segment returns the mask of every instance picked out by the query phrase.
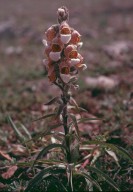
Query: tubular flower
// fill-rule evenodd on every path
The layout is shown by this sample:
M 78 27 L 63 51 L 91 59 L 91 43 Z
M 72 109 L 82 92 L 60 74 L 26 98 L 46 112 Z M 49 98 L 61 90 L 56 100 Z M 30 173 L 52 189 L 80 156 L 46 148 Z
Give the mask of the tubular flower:
M 60 36 L 62 43 L 66 44 L 70 42 L 69 41 L 71 40 L 71 29 L 67 23 L 63 23 L 60 28 Z
M 56 34 L 56 32 L 53 26 L 52 26 L 46 31 L 45 35 L 46 34 L 47 41 L 51 41 L 55 38 Z
M 71 39 L 70 43 L 74 44 L 78 44 L 80 42 L 81 38 L 81 36 L 78 31 L 74 30 L 71 35 Z
M 50 81 L 50 82 L 54 83 L 55 81 L 59 79 L 61 74 L 70 76 L 72 75 L 71 71 L 76 71 L 76 74 L 79 70 L 83 70 L 87 67 L 83 62 L 83 57 L 78 53 L 78 49 L 82 46 L 81 37 L 80 33 L 74 29 L 69 26 L 68 21 L 68 10 L 64 7 L 60 7 L 57 12 L 58 16 L 58 20 L 59 24 L 53 25 L 45 32 L 46 40 L 42 40 L 45 47 L 45 51 L 46 58 L 44 61 L 44 65 L 48 73 L 48 77 Z
M 70 67 L 68 62 L 67 61 L 62 61 L 64 62 L 61 62 L 59 67 L 60 69 L 60 73 L 62 74 L 66 74 L 67 76 L 70 72 Z

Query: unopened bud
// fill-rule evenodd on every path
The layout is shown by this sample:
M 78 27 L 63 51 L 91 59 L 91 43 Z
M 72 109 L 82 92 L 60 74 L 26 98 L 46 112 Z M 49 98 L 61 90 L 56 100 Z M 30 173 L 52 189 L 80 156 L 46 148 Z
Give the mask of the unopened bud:
M 65 12 L 66 11 L 62 8 L 59 8 L 57 12 L 58 15 L 60 16 L 64 16 Z

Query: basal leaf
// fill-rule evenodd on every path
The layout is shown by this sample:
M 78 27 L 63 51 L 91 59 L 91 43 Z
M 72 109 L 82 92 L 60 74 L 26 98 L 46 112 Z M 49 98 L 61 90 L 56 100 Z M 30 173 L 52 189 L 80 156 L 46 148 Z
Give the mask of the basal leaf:
M 88 180 L 100 190 L 98 191 L 102 191 L 102 190 L 99 184 L 95 179 L 91 177 L 89 173 L 83 170 L 83 172 L 81 169 L 79 173 Z
M 56 148 L 62 148 L 66 150 L 65 146 L 64 146 L 60 144 L 52 143 L 54 144 L 51 144 L 43 148 L 39 153 L 33 163 L 32 167 L 32 169 L 34 165 L 37 160 L 48 153 L 49 151 L 50 150 Z
M 120 191 L 119 187 L 117 185 L 113 180 L 114 179 L 112 179 L 106 174 L 97 168 L 95 167 L 88 166 L 88 168 L 89 170 L 94 172 L 104 179 L 107 183 L 111 185 L 115 190 Z
M 35 186 L 39 185 L 40 182 L 47 177 L 52 174 L 54 174 L 65 173 L 66 171 L 66 170 L 65 166 L 51 166 L 49 167 L 48 167 L 43 170 L 36 175 L 29 183 L 26 189 L 25 188 L 25 192 L 30 192 Z
M 105 148 L 110 149 L 118 154 L 123 156 L 123 157 L 127 159 L 132 163 L 133 163 L 133 159 L 126 150 L 121 147 L 117 146 L 113 144 L 103 142 L 95 140 L 91 141 L 83 142 L 83 144 L 95 144 L 100 146 L 101 147 Z

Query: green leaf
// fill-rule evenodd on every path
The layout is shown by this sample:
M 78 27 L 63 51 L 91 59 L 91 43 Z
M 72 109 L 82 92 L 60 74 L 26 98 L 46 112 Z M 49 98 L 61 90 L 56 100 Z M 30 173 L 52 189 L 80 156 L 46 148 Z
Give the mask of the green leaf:
M 97 174 L 101 177 L 114 188 L 118 191 L 120 191 L 120 190 L 116 183 L 106 174 L 97 168 L 95 167 L 88 166 L 87 168 L 91 171 L 95 172 Z
M 65 146 L 61 145 L 63 144 L 59 144 L 53 143 L 55 144 L 51 144 L 46 147 L 43 148 L 39 153 L 33 163 L 32 167 L 31 167 L 32 169 L 34 165 L 37 160 L 48 153 L 49 151 L 50 150 L 56 148 L 62 148 L 66 150 Z
M 22 124 L 20 122 L 20 125 L 22 129 L 25 133 L 27 135 L 28 139 L 31 139 L 31 135 L 27 128 Z
M 62 125 L 64 125 L 60 123 L 58 124 L 53 125 L 51 126 L 47 126 L 49 127 L 45 130 L 39 133 L 31 139 L 24 142 L 25 143 L 26 143 L 39 139 L 40 137 L 44 137 L 44 136 L 53 134 L 54 133 L 50 132 L 51 130 L 56 128 Z
M 107 148 L 112 150 L 118 154 L 123 156 L 123 157 L 127 159 L 132 163 L 133 163 L 133 159 L 126 150 L 121 147 L 117 146 L 113 144 L 103 142 L 95 140 L 91 141 L 83 142 L 83 144 L 95 144 L 101 146 L 99 147 Z
M 51 99 L 51 100 L 44 104 L 45 105 L 50 105 L 56 102 L 59 102 L 60 98 L 59 97 L 55 97 Z
M 73 124 L 75 128 L 75 130 L 79 140 L 80 140 L 79 129 L 76 117 L 72 114 L 69 114 L 69 115 L 72 120 Z
M 65 173 L 67 171 L 65 171 L 66 169 L 64 165 L 64 167 L 62 166 L 63 167 L 57 166 L 52 166 L 48 167 L 43 170 L 36 175 L 29 183 L 26 189 L 25 188 L 25 192 L 29 192 L 37 185 L 44 179 L 50 175 L 55 174 Z
M 56 113 L 50 113 L 52 114 L 48 114 L 41 117 L 37 119 L 33 120 L 33 122 L 36 121 L 44 119 L 52 116 L 56 115 Z
M 100 190 L 98 191 L 102 191 L 102 190 L 98 182 L 93 178 L 92 178 L 88 172 L 80 170 L 80 174 L 84 177 L 94 185 Z
M 15 124 L 12 120 L 10 116 L 7 116 L 7 119 L 14 131 L 22 143 L 24 141 L 25 139 L 25 138 L 18 129 Z
M 95 118 L 82 118 L 78 120 L 78 123 L 83 123 L 88 121 L 97 120 L 101 120 L 103 119 Z
M 73 97 L 71 97 L 69 102 L 71 103 L 69 104 L 73 104 L 76 108 L 78 111 L 78 107 L 79 108 L 77 103 Z
M 77 79 L 77 77 L 75 76 L 73 77 L 69 80 L 68 84 L 72 83 L 76 83 Z
M 60 104 L 56 114 L 56 117 L 58 117 L 62 112 L 65 105 L 64 104 Z

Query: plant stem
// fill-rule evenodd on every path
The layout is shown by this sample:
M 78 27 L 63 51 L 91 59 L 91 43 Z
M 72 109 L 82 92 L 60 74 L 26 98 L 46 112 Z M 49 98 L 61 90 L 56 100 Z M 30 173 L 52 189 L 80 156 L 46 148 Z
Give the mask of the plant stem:
M 67 109 L 67 105 L 68 101 L 65 94 L 64 94 L 62 99 L 64 104 L 64 107 L 62 115 L 63 119 L 64 130 L 65 134 L 65 139 L 67 150 L 67 159 L 68 163 L 71 163 L 71 158 L 70 145 L 70 141 L 69 137 L 68 133 L 69 135 L 68 121 L 68 114 L 66 113 L 68 113 Z

